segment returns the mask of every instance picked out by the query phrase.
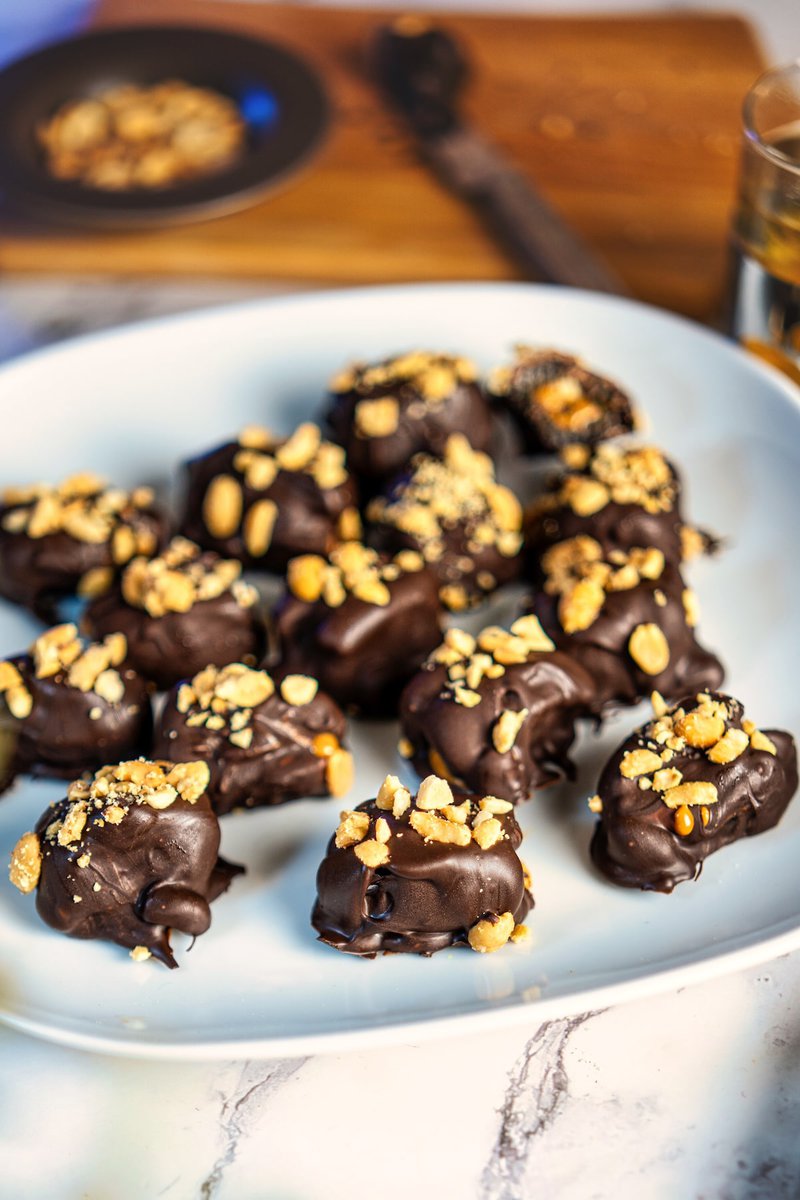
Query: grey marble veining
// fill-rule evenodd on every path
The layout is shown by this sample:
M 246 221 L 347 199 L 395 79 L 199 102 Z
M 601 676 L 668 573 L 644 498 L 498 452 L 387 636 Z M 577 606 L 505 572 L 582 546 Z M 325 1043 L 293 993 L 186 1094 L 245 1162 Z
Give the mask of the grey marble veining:
M 548 1021 L 542 1024 L 527 1044 L 511 1072 L 500 1115 L 500 1124 L 494 1149 L 482 1177 L 482 1200 L 522 1200 L 525 1194 L 525 1175 L 535 1139 L 545 1135 L 553 1122 L 564 1109 L 569 1099 L 569 1079 L 565 1065 L 565 1056 L 568 1043 L 575 1031 L 596 1013 L 588 1013 L 575 1017 Z
M 257 1063 L 248 1060 L 237 1069 L 238 1064 L 231 1069 L 239 1075 L 229 1090 L 219 1090 L 220 1105 L 218 1124 L 223 1143 L 220 1154 L 200 1186 L 200 1200 L 214 1200 L 224 1182 L 226 1171 L 235 1163 L 240 1143 L 255 1123 L 264 1103 L 278 1091 L 285 1082 L 300 1070 L 306 1060 L 299 1058 Z

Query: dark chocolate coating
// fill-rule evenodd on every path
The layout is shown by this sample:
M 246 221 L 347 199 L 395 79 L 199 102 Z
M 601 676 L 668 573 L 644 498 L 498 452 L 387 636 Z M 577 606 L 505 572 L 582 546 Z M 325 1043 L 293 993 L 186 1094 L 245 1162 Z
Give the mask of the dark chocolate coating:
M 269 487 L 258 489 L 249 486 L 244 473 L 233 466 L 234 459 L 244 448 L 237 442 L 231 442 L 185 463 L 186 489 L 184 512 L 180 526 L 181 532 L 195 543 L 224 557 L 239 560 L 245 567 L 278 573 L 284 572 L 290 558 L 307 553 L 326 555 L 340 539 L 337 524 L 343 512 L 357 506 L 356 486 L 351 476 L 334 488 L 321 488 L 311 475 L 302 471 L 279 470 Z M 230 476 L 238 481 L 242 489 L 244 518 L 256 500 L 269 499 L 278 507 L 269 548 L 263 556 L 254 556 L 248 552 L 241 522 L 236 532 L 228 537 L 216 537 L 209 532 L 203 516 L 203 503 L 211 480 L 220 474 Z
M 556 644 L 584 667 L 594 680 L 596 692 L 593 708 L 597 714 L 620 705 L 632 705 L 657 690 L 669 701 L 687 693 L 718 688 L 724 677 L 724 669 L 718 658 L 699 644 L 687 620 L 682 597 L 686 587 L 677 567 L 668 561 L 658 580 L 642 579 L 636 587 L 607 593 L 600 614 L 587 629 L 565 634 L 558 617 L 558 597 L 538 590 L 529 609 L 538 616 L 545 631 Z M 663 632 L 669 645 L 670 657 L 665 669 L 656 674 L 647 674 L 633 659 L 628 650 L 628 642 L 636 626 L 653 623 Z M 657 593 L 665 599 L 665 604 L 658 604 Z
M 31 656 L 21 655 L 10 659 L 21 675 L 23 685 L 33 698 L 33 708 L 23 720 L 14 718 L 0 699 L 0 791 L 5 790 L 20 773 L 73 780 L 88 770 L 93 772 L 106 763 L 135 758 L 149 751 L 153 725 L 152 711 L 148 687 L 144 679 L 125 663 L 118 670 L 125 689 L 122 699 L 114 705 L 93 691 L 84 692 L 68 684 L 64 670 L 45 678 L 37 678 Z M 100 710 L 95 720 L 89 716 L 91 710 Z
M 567 754 L 575 736 L 575 720 L 589 711 L 595 693 L 592 679 L 580 665 L 562 652 L 531 651 L 527 663 L 507 665 L 499 678 L 483 677 L 475 690 L 482 700 L 471 708 L 459 703 L 447 686 L 447 666 L 431 662 L 425 664 L 404 690 L 400 706 L 401 730 L 413 746 L 412 764 L 421 777 L 435 769 L 428 755 L 433 749 L 449 770 L 454 786 L 466 791 L 495 796 L 515 804 L 528 798 L 532 791 L 561 777 L 574 778 L 574 768 Z M 524 708 L 530 710 L 510 750 L 500 754 L 493 744 L 492 729 L 504 710 L 520 711 Z
M 110 633 L 121 632 L 127 639 L 129 663 L 142 675 L 163 690 L 196 673 L 209 664 L 221 666 L 233 662 L 255 662 L 263 655 L 266 638 L 265 624 L 258 605 L 242 606 L 229 590 L 212 599 L 198 601 L 186 612 L 168 612 L 159 617 L 152 617 L 145 610 L 127 604 L 119 587 L 115 586 L 111 592 L 92 602 L 85 612 L 82 623 L 84 630 L 93 638 L 98 639 Z
M 373 494 L 405 468 L 415 454 L 424 452 L 443 458 L 448 437 L 453 433 L 462 433 L 476 450 L 488 449 L 492 432 L 491 412 L 485 395 L 477 383 L 458 383 L 450 394 L 434 405 L 424 403 L 417 388 L 410 382 L 391 387 L 381 386 L 331 394 L 325 420 L 328 436 L 346 449 L 348 467 L 356 476 L 364 496 Z M 354 414 L 357 403 L 362 400 L 382 397 L 390 393 L 399 403 L 400 413 L 398 428 L 386 437 L 359 437 L 354 429 Z
M 572 356 L 549 350 L 528 352 L 508 369 L 510 376 L 507 388 L 493 394 L 497 404 L 509 412 L 518 430 L 527 453 L 534 455 L 552 453 L 571 443 L 595 444 L 631 431 L 635 424 L 629 397 L 613 382 L 587 369 Z M 600 416 L 589 424 L 573 427 L 557 424 L 543 407 L 536 402 L 534 393 L 540 387 L 566 377 L 576 380 L 588 400 L 597 404 L 602 411 Z
M 385 606 L 370 604 L 349 593 L 340 607 L 331 608 L 321 600 L 306 602 L 287 592 L 274 612 L 274 622 L 284 672 L 311 675 L 343 708 L 361 711 L 366 717 L 395 715 L 402 688 L 442 639 L 441 614 L 435 577 L 427 570 L 403 573 L 389 584 L 390 602 Z
M 29 609 L 46 624 L 54 624 L 58 617 L 58 606 L 62 600 L 75 595 L 80 581 L 87 572 L 98 569 L 110 569 L 117 577 L 125 565 L 115 563 L 110 541 L 95 543 L 78 540 L 62 530 L 34 539 L 25 532 L 15 533 L 2 528 L 2 520 L 6 513 L 21 506 L 17 505 L 0 506 L 0 596 Z M 135 530 L 152 532 L 155 552 L 162 547 L 167 537 L 168 525 L 165 515 L 155 508 L 136 510 L 125 523 Z
M 186 716 L 177 709 L 177 687 L 168 696 L 155 734 L 154 757 L 176 761 L 203 760 L 208 764 L 211 776 L 207 794 L 216 813 L 223 816 L 234 809 L 269 806 L 304 797 L 325 797 L 330 795 L 326 775 L 327 758 L 314 753 L 312 744 L 317 733 L 332 733 L 340 744 L 345 738 L 346 720 L 338 705 L 323 692 L 318 692 L 310 703 L 294 707 L 282 699 L 278 685 L 272 696 L 253 709 L 249 727 L 253 732 L 252 744 L 245 749 L 230 742 L 226 731 L 187 726 Z
M 475 520 L 459 520 L 441 522 L 441 539 L 444 549 L 439 557 L 426 559 L 428 567 L 436 576 L 444 606 L 457 611 L 477 605 L 498 588 L 514 581 L 519 576 L 522 562 L 521 554 L 504 555 L 494 543 L 473 547 Z M 367 509 L 367 543 L 382 553 L 392 556 L 405 548 L 424 552 L 425 540 L 401 529 L 393 522 L 391 510 L 382 509 L 379 498 Z M 401 500 L 412 476 L 411 472 L 405 472 L 387 488 L 386 497 L 390 506 Z M 465 604 L 448 603 L 449 589 L 463 589 Z M 494 582 L 491 586 L 483 581 L 487 574 Z
M 103 810 L 91 809 L 79 846 L 64 847 L 42 837 L 51 822 L 64 816 L 70 802 L 65 799 L 44 813 L 35 831 L 40 835 L 43 859 L 36 903 L 38 913 L 49 926 L 72 937 L 109 940 L 127 948 L 144 946 L 167 967 L 177 967 L 169 942 L 170 928 L 195 937 L 205 932 L 211 923 L 210 903 L 227 889 L 232 879 L 244 869 L 219 857 L 220 829 L 207 797 L 202 795 L 193 805 L 179 797 L 170 807 L 159 811 L 144 803 L 134 803 L 118 825 L 103 820 Z M 78 868 L 77 859 L 88 852 L 89 864 Z
M 680 477 L 672 464 L 668 464 L 675 496 L 672 506 L 662 511 L 650 512 L 640 504 L 622 504 L 611 500 L 597 511 L 585 516 L 580 515 L 566 502 L 558 502 L 558 494 L 567 478 L 592 478 L 590 472 L 566 470 L 551 481 L 541 501 L 535 501 L 526 515 L 525 526 L 526 557 L 532 565 L 534 579 L 539 557 L 552 545 L 579 536 L 589 536 L 599 543 L 605 555 L 615 550 L 629 551 L 637 547 L 653 547 L 660 550 L 668 561 L 679 563 L 682 557 L 681 530 L 684 523 L 680 505 L 681 487 Z M 554 507 L 545 507 L 551 497 Z
M 617 885 L 669 893 L 680 882 L 697 878 L 707 856 L 737 840 L 761 833 L 777 825 L 798 786 L 796 746 L 790 734 L 773 730 L 765 731 L 777 749 L 777 756 L 750 746 L 734 761 L 725 765 L 710 762 L 703 750 L 690 747 L 676 753 L 668 765 L 681 771 L 684 781 L 706 780 L 715 784 L 720 798 L 708 807 L 708 822 L 705 826 L 696 807 L 693 830 L 685 837 L 674 829 L 674 813 L 653 790 L 640 790 L 637 780 L 622 777 L 618 768 L 625 752 L 638 748 L 643 727 L 623 742 L 604 769 L 597 789 L 604 806 L 591 843 L 591 857 L 600 871 Z M 729 725 L 740 729 L 743 713 L 741 703 L 718 693 L 712 698 L 727 701 L 735 710 Z M 687 710 L 695 704 L 694 695 L 680 702 Z
M 364 866 L 350 848 L 337 848 L 332 837 L 317 875 L 318 898 L 312 914 L 312 923 L 322 941 L 339 950 L 371 958 L 380 952 L 402 952 L 429 955 L 448 946 L 466 944 L 469 929 L 486 914 L 512 912 L 517 923 L 522 922 L 534 903 L 525 885 L 524 870 L 516 852 L 523 837 L 512 812 L 498 817 L 507 836 L 485 851 L 474 842 L 465 847 L 424 840 L 414 828 L 367 800 L 357 811 L 368 812 L 374 820 L 384 817 L 392 831 L 390 862 L 376 869 Z

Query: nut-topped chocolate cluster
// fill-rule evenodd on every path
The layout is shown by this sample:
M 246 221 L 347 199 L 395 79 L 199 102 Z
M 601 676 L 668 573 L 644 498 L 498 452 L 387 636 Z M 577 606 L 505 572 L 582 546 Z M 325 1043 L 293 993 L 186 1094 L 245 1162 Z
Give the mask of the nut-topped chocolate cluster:
M 377 716 L 395 712 L 401 688 L 441 639 L 441 614 L 436 580 L 417 551 L 405 550 L 390 558 L 352 541 L 336 548 L 327 559 L 317 556 L 303 556 L 288 563 L 287 592 L 274 614 L 282 667 L 287 672 L 312 676 L 341 706 Z
M 305 553 L 327 554 L 339 541 L 360 537 L 361 530 L 355 486 L 345 466 L 344 448 L 322 440 L 318 426 L 305 422 L 287 439 L 279 439 L 262 427 L 249 426 L 236 439 L 186 463 L 187 491 L 181 532 L 201 546 L 242 562 L 246 566 L 282 573 L 290 558 Z
M 491 952 L 527 934 L 521 923 L 532 906 L 528 876 L 516 852 L 522 837 L 509 802 L 495 797 L 455 796 L 446 781 L 433 775 L 423 780 L 415 797 L 395 776 L 386 776 L 375 799 L 343 813 L 317 876 L 318 897 L 311 920 L 322 940 L 342 951 L 371 957 L 380 952 L 408 952 L 428 955 L 449 945 L 467 945 L 479 953 Z
M 693 542 L 699 536 L 702 549 L 703 537 L 686 527 L 680 509 L 681 485 L 677 471 L 658 448 L 651 446 L 621 446 L 614 443 L 604 443 L 593 448 L 583 445 L 566 446 L 561 453 L 563 469 L 551 483 L 544 495 L 535 500 L 526 513 L 526 543 L 534 561 L 551 545 L 579 536 L 591 536 L 607 553 L 613 550 L 630 550 L 636 547 L 655 547 L 674 563 L 690 555 Z
M 35 640 L 28 653 L 0 661 L 0 715 L 3 727 L 0 788 L 7 788 L 19 774 L 35 774 L 71 778 L 87 770 L 93 770 L 112 757 L 124 758 L 147 749 L 152 728 L 152 715 L 146 682 L 127 664 L 127 645 L 123 634 L 113 633 L 100 643 L 84 644 L 72 623 L 50 629 Z
M 680 881 L 696 878 L 707 855 L 736 840 L 762 832 L 776 825 L 797 787 L 797 757 L 793 739 L 787 733 L 771 730 L 764 732 L 744 716 L 743 704 L 727 694 L 701 692 L 669 708 L 657 692 L 653 697 L 655 717 L 621 744 L 602 773 L 597 794 L 590 799 L 590 808 L 600 817 L 592 843 L 592 856 L 597 867 L 616 884 L 668 892 Z
M 204 762 L 153 762 L 140 759 L 102 768 L 91 780 L 71 783 L 66 798 L 44 812 L 34 832 L 23 835 L 12 853 L 10 881 L 25 894 L 36 890 L 37 912 L 48 925 L 73 937 L 106 939 L 128 948 L 136 960 L 154 956 L 169 967 L 177 966 L 169 943 L 171 928 L 196 938 L 211 925 L 210 902 L 227 889 L 233 877 L 243 871 L 219 858 L 220 827 L 208 801 L 209 768 Z
M 346 726 L 344 715 L 332 699 L 319 690 L 318 680 L 306 675 L 289 674 L 277 680 L 266 671 L 235 663 L 219 668 L 210 666 L 175 688 L 167 698 L 156 732 L 154 755 L 181 760 L 201 759 L 210 765 L 209 799 L 218 815 L 235 809 L 273 805 L 301 797 L 343 796 L 352 787 L 353 757 L 343 744 Z
M 489 626 L 475 637 L 459 629 L 448 630 L 443 641 L 407 686 L 401 699 L 401 750 L 421 776 L 432 770 L 466 792 L 488 792 L 516 804 L 559 776 L 575 774 L 567 754 L 575 736 L 575 721 L 590 712 L 594 698 L 593 680 L 579 664 L 556 649 L 534 615 L 518 618 L 509 631 Z
M 241 579 L 241 564 L 201 549 L 185 538 L 174 538 L 160 557 L 134 559 L 125 570 L 120 584 L 91 604 L 84 615 L 84 625 L 92 637 L 120 631 L 127 639 L 129 661 L 140 673 L 163 689 L 211 664 L 220 665 L 235 661 L 254 661 L 263 653 L 265 634 L 257 590 Z
M 551 350 L 540 350 L 518 344 L 512 365 L 496 368 L 489 377 L 489 391 L 514 419 L 528 454 L 551 453 L 573 442 L 594 444 L 630 431 L 635 425 L 630 399 L 616 384 L 592 372 L 578 358 Z
M 487 454 L 474 450 L 462 434 L 453 434 L 447 440 L 443 460 L 426 455 L 415 455 L 410 470 L 392 485 L 385 496 L 375 497 L 367 507 L 370 541 L 383 551 L 395 552 L 404 548 L 418 549 L 439 580 L 441 599 L 446 608 L 458 612 L 470 607 L 516 577 L 519 568 L 522 510 L 515 493 L 496 482 L 493 462 Z
M 325 418 L 333 439 L 346 449 L 348 466 L 363 486 L 365 496 L 404 471 L 415 454 L 426 453 L 441 457 L 451 433 L 462 433 L 476 449 L 487 449 L 491 435 L 491 417 L 487 401 L 478 383 L 477 367 L 469 359 L 420 349 L 372 364 L 358 363 L 337 375 L 330 383 L 332 398 Z
M 549 548 L 540 559 L 544 586 L 533 596 L 533 609 L 550 637 L 589 671 L 595 681 L 597 713 L 612 705 L 631 704 L 656 689 L 672 699 L 692 689 L 719 686 L 724 672 L 718 660 L 698 644 L 694 632 L 700 610 L 694 592 L 686 586 L 677 567 L 656 547 L 613 550 L 606 554 L 597 540 L 581 534 Z
M 137 555 L 153 555 L 162 543 L 167 526 L 163 516 L 155 507 L 153 490 L 142 486 L 130 492 L 107 486 L 99 476 L 86 472 L 69 477 L 57 486 L 41 484 L 9 487 L 0 492 L 0 595 L 31 610 L 49 623 L 55 616 L 59 600 L 75 594 L 90 598 L 108 590 L 124 565 Z

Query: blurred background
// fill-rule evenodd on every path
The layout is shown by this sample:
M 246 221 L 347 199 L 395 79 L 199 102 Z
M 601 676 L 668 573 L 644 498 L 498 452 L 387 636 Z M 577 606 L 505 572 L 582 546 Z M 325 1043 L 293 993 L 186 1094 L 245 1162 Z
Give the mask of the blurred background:
M 673 0 L 581 0 L 565 6 L 534 0 L 426 0 L 395 40 L 393 66 L 380 59 L 380 33 L 397 11 L 381 0 L 284 4 L 235 0 L 8 0 L 0 6 L 0 102 L 12 116 L 0 138 L 0 356 L 78 331 L 149 313 L 298 288 L 431 279 L 541 279 L 625 293 L 735 333 L 796 375 L 800 188 L 798 171 L 779 212 L 761 213 L 758 197 L 771 183 L 754 180 L 749 201 L 738 197 L 744 96 L 765 68 L 800 55 L 800 21 L 795 0 L 712 0 L 702 5 Z M 148 86 L 175 78 L 233 99 L 245 126 L 239 155 L 174 182 L 162 143 L 133 168 L 106 144 L 82 159 L 63 147 L 69 107 L 129 85 Z M 24 62 L 20 57 L 80 32 L 167 25 L 226 32 L 256 44 L 214 53 L 197 46 L 173 55 L 156 29 L 138 50 L 113 41 Z M 402 91 L 416 70 L 423 98 Z M 782 152 L 796 155 L 797 147 L 784 137 Z M 173 134 L 188 145 L 196 129 Z M 432 28 L 447 46 L 426 42 Z M 439 74 L 431 95 L 429 67 Z M 120 181 L 132 169 L 139 183 Z

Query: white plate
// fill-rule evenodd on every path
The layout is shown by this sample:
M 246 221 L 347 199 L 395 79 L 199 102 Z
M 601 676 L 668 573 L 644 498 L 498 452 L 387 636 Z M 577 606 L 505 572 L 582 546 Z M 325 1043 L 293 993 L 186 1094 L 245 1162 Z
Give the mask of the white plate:
M 721 339 L 687 322 L 629 302 L 529 285 L 447 285 L 351 291 L 263 302 L 156 322 L 80 340 L 18 361 L 0 372 L 0 480 L 16 483 L 91 467 L 124 484 L 167 481 L 178 460 L 257 420 L 284 430 L 317 411 L 327 378 L 347 360 L 427 345 L 467 353 L 486 368 L 507 356 L 512 342 L 526 340 L 576 351 L 632 392 L 649 416 L 651 434 L 684 469 L 693 518 L 730 538 L 725 555 L 690 570 L 704 608 L 701 637 L 728 665 L 728 682 L 760 725 L 800 730 L 797 619 L 800 573 L 795 527 L 800 505 L 800 404 L 792 386 Z M 578 785 L 542 794 L 521 809 L 525 854 L 534 878 L 533 942 L 484 957 L 454 949 L 425 960 L 407 955 L 360 962 L 317 944 L 309 924 L 315 871 L 341 804 L 315 800 L 223 820 L 223 851 L 249 870 L 215 906 L 212 929 L 191 950 L 176 937 L 180 970 L 135 964 L 116 946 L 65 939 L 38 922 L 32 901 L 0 880 L 0 1017 L 10 1025 L 66 1044 L 128 1055 L 185 1058 L 304 1054 L 546 1019 L 652 993 L 767 959 L 800 945 L 800 801 L 796 801 L 777 830 L 721 851 L 707 862 L 700 880 L 666 896 L 615 889 L 592 871 L 586 854 L 593 821 L 584 805 L 605 756 L 645 711 L 624 712 L 599 737 L 585 730 L 577 750 L 583 767 Z M 25 781 L 0 802 L 0 852 L 2 859 L 62 786 Z M 360 771 L 352 803 L 371 795 L 387 770 L 396 769 L 394 725 L 353 729 Z M 29 643 L 36 626 L 6 605 L 0 612 L 0 654 Z

